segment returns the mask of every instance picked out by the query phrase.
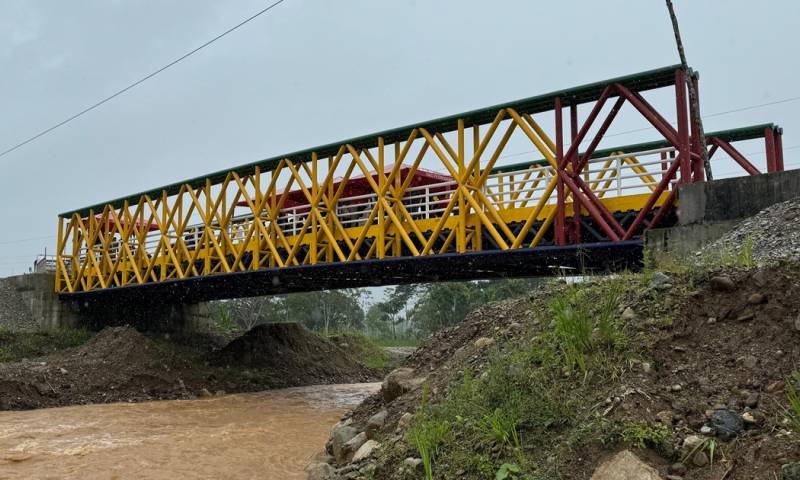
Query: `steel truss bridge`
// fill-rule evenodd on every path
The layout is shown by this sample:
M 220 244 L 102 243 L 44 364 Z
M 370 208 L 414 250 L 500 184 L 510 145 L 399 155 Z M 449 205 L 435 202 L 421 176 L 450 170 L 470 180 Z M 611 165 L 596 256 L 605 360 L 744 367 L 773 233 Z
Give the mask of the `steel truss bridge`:
M 686 75 L 697 85 L 697 75 L 674 65 L 425 122 L 263 160 L 59 215 L 55 289 L 65 299 L 131 295 L 185 302 L 305 290 L 414 282 L 547 274 L 556 268 L 609 269 L 633 267 L 641 260 L 643 231 L 675 223 L 678 186 L 704 180 L 699 134 L 687 98 Z M 765 142 L 767 172 L 784 170 L 780 128 L 767 124 L 706 134 L 709 157 L 722 150 L 749 176 L 762 173 L 733 144 L 759 138 Z M 653 142 L 601 150 L 596 148 L 626 103 L 647 121 L 659 138 Z M 675 127 L 644 98 L 642 92 L 666 89 L 675 103 Z M 537 159 L 511 165 L 497 165 L 510 141 L 525 142 Z

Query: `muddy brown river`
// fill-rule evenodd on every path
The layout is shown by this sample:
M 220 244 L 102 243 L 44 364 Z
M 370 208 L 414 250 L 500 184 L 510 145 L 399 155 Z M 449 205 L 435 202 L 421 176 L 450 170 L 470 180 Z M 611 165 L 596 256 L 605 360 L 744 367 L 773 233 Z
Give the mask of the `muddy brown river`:
M 312 456 L 323 448 L 332 427 L 344 412 L 378 389 L 379 383 L 304 387 L 249 394 L 237 394 L 198 400 L 160 401 L 135 404 L 105 404 L 0 413 L 0 479 L 257 479 L 276 480 L 305 479 L 304 468 Z

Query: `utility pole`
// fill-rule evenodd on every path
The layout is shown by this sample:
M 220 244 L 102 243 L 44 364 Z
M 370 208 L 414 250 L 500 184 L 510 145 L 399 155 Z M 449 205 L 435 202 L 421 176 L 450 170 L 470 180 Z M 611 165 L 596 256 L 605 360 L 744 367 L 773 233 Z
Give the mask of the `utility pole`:
M 690 71 L 687 63 L 683 45 L 680 34 L 677 18 L 673 7 L 672 0 L 666 0 L 667 7 L 669 11 L 678 51 L 682 67 L 686 73 L 685 77 L 688 89 L 689 98 L 693 113 L 693 119 L 699 131 L 700 151 L 706 176 L 709 181 L 713 180 L 713 176 L 709 159 L 703 125 L 700 113 L 698 97 L 693 80 L 694 74 Z

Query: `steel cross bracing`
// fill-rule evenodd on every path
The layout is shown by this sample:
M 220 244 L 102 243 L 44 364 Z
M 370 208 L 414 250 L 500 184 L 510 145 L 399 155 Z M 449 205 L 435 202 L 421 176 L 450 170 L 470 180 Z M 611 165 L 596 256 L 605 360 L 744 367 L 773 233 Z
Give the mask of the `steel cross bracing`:
M 484 109 L 275 158 L 60 215 L 56 264 L 56 292 L 74 294 L 141 285 L 154 285 L 260 271 L 276 272 L 317 265 L 340 266 L 378 261 L 478 254 L 484 268 L 505 252 L 606 242 L 625 244 L 640 237 L 643 231 L 671 219 L 678 185 L 704 180 L 696 130 L 690 121 L 684 71 L 676 66 L 661 69 Z M 710 155 L 721 149 L 752 175 L 760 173 L 732 144 L 745 139 L 765 138 L 768 171 L 783 170 L 781 130 L 771 124 L 707 134 Z M 597 147 L 625 102 L 632 105 L 663 139 L 659 141 L 598 151 Z M 514 135 L 526 140 L 542 156 L 542 160 L 500 167 L 496 165 Z M 658 88 L 674 88 L 677 116 L 674 127 L 645 100 L 640 92 Z M 534 119 L 534 114 L 553 111 L 553 136 Z M 570 147 L 565 148 L 564 110 L 568 116 Z M 578 104 L 591 104 L 587 117 L 579 119 Z

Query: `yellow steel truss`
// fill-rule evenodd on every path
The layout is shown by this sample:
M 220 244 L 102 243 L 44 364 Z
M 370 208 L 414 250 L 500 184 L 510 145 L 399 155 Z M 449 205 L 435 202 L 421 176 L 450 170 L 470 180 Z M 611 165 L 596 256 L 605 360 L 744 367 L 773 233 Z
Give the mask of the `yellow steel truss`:
M 315 152 L 302 162 L 285 158 L 268 172 L 256 167 L 247 176 L 231 170 L 217 183 L 207 179 L 204 185 L 182 185 L 176 194 L 142 195 L 137 202 L 126 201 L 118 207 L 108 205 L 83 217 L 77 213 L 59 219 L 56 284 L 57 292 L 75 292 L 258 269 L 405 256 L 433 255 L 449 251 L 461 252 L 482 251 L 484 233 L 502 250 L 537 246 L 551 226 L 556 215 L 553 193 L 557 185 L 555 144 L 531 116 L 503 107 L 489 124 L 467 126 L 459 120 L 453 139 L 421 127 L 412 129 L 405 139 L 388 143 L 380 137 L 375 148 L 361 148 L 342 143 L 335 154 L 320 159 Z M 414 176 L 425 159 L 434 160 L 452 179 L 448 194 L 437 200 L 442 208 L 422 219 L 404 202 Z M 517 128 L 544 158 L 548 165 L 506 174 L 491 173 Z M 352 225 L 352 213 L 340 212 L 342 196 L 348 184 L 359 175 L 369 184 L 371 196 L 356 225 Z M 602 198 L 609 211 L 638 210 L 646 203 L 649 193 Z M 291 216 L 292 228 L 287 228 L 286 204 L 289 192 L 300 190 L 308 205 Z M 609 159 L 597 174 L 585 174 L 593 189 L 608 181 L 613 165 Z M 650 188 L 656 179 L 633 157 L 624 159 Z M 570 202 L 566 205 L 568 216 L 573 214 Z

